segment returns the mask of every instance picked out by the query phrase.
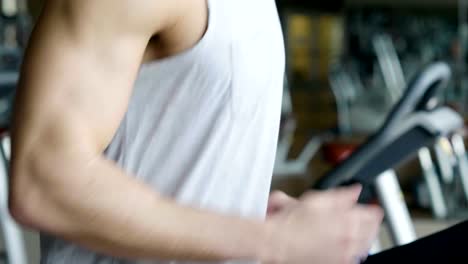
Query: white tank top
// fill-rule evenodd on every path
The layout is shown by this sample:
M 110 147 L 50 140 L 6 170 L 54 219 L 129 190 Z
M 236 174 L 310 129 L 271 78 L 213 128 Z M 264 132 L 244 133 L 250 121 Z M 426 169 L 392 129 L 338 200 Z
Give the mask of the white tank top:
M 115 161 L 128 172 L 145 182 L 157 192 L 182 204 L 237 216 L 261 219 L 265 217 L 278 137 L 285 60 L 282 33 L 274 0 L 210 0 L 208 28 L 204 36 L 196 46 L 180 54 L 143 65 L 138 76 L 126 115 L 106 152 L 107 157 Z M 42 236 L 43 264 L 117 264 L 156 263 L 173 264 L 180 262 L 140 261 L 125 261 L 99 255 L 55 238 Z

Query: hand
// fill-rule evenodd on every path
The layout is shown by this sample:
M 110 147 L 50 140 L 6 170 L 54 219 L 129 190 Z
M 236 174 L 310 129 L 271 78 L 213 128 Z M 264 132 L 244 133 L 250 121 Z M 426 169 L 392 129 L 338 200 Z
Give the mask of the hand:
M 283 192 L 279 191 L 276 191 L 271 194 L 268 202 L 267 217 L 271 217 L 280 212 L 284 209 L 297 203 L 299 201 L 289 196 Z
M 283 194 L 276 193 L 270 198 L 269 209 L 269 216 L 267 220 L 271 236 L 266 254 L 273 256 L 267 263 L 282 264 L 290 263 L 299 264 L 321 263 L 334 264 L 355 264 L 362 256 L 366 256 L 377 235 L 383 216 L 383 211 L 379 207 L 358 205 L 357 201 L 361 191 L 361 186 L 354 186 L 330 191 L 305 193 L 297 202 Z

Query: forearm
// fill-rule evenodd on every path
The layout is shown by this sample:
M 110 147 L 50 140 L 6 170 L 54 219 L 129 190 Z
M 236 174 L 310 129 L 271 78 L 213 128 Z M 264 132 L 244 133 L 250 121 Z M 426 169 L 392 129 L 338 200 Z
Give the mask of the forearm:
M 63 160 L 53 162 L 60 167 L 53 171 L 42 164 L 51 164 L 50 161 L 41 160 L 42 168 L 33 167 L 39 174 L 48 171 L 47 180 L 37 183 L 35 195 L 27 213 L 33 225 L 42 230 L 65 238 L 93 250 L 114 256 L 144 259 L 150 258 L 212 261 L 216 260 L 239 259 L 259 260 L 263 254 L 268 238 L 267 230 L 263 222 L 219 215 L 178 205 L 167 199 L 160 197 L 151 189 L 126 174 L 111 162 L 100 158 L 90 163 Z

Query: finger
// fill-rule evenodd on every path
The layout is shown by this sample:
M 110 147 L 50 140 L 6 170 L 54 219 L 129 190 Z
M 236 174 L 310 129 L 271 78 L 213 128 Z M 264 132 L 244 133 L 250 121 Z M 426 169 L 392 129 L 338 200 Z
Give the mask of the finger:
M 371 206 L 357 206 L 353 211 L 354 217 L 355 222 L 356 220 L 356 226 L 355 230 L 356 234 L 356 241 L 355 246 L 352 250 L 356 257 L 360 257 L 365 256 L 368 254 L 373 242 L 375 241 L 378 236 L 380 227 L 383 217 L 383 213 L 381 209 L 377 207 Z
M 356 205 L 357 202 L 362 191 L 362 186 L 360 185 L 355 185 L 348 187 L 344 187 L 338 188 L 334 190 L 329 191 L 325 194 L 329 197 L 336 207 L 341 208 L 351 207 Z
M 270 196 L 268 203 L 268 214 L 271 214 L 276 212 L 280 210 L 294 202 L 295 202 L 295 199 L 294 199 L 283 192 L 279 191 L 274 191 Z
M 348 187 L 342 187 L 332 190 L 313 192 L 308 192 L 303 195 L 300 199 L 301 202 L 312 207 L 317 207 L 329 209 L 333 210 L 337 212 L 342 212 L 355 206 L 359 198 L 362 188 L 360 185 L 355 185 Z

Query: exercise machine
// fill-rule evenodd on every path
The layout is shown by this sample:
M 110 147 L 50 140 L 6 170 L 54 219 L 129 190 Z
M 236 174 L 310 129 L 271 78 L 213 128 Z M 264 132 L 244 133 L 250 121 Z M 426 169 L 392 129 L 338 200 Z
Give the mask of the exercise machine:
M 6 260 L 8 264 L 27 264 L 24 242 L 21 230 L 9 214 L 8 205 L 8 165 L 10 157 L 10 140 L 6 132 L 8 125 L 10 122 L 11 110 L 15 91 L 19 76 L 18 72 L 0 72 L 0 126 L 1 130 L 0 137 L 0 227 L 4 238 L 6 252 L 0 257 Z
M 400 245 L 412 242 L 416 239 L 413 225 L 395 173 L 392 169 L 417 153 L 423 148 L 434 145 L 437 139 L 450 134 L 463 127 L 463 120 L 458 113 L 447 107 L 440 106 L 436 94 L 445 88 L 451 76 L 450 68 L 444 63 L 435 63 L 421 71 L 408 85 L 404 93 L 392 110 L 381 128 L 372 135 L 344 161 L 329 172 L 314 185 L 313 189 L 327 189 L 359 182 L 365 186 L 371 186 L 375 188 L 378 199 L 384 210 L 388 227 L 395 245 Z
M 468 163 L 462 136 L 459 131 L 454 131 L 453 134 L 441 137 L 437 140 L 433 147 L 435 158 L 434 160 L 429 148 L 423 148 L 418 152 L 418 156 L 423 174 L 425 184 L 428 191 L 428 195 L 430 207 L 435 218 L 442 219 L 447 218 L 451 215 L 455 214 L 456 210 L 462 207 L 459 203 L 465 203 L 465 208 L 468 201 Z M 385 34 L 377 36 L 374 40 L 374 44 L 383 76 L 386 76 L 385 81 L 388 90 L 396 91 L 395 95 L 399 96 L 398 94 L 406 84 L 405 78 L 401 64 L 392 41 L 388 35 Z
M 386 34 L 379 34 L 373 40 L 374 48 L 375 48 L 380 67 L 381 72 L 384 77 L 384 83 L 390 93 L 392 99 L 395 100 L 401 96 L 406 85 L 405 76 L 393 42 L 390 36 Z M 438 178 L 437 169 L 433 161 L 429 147 L 424 147 L 418 151 L 417 155 L 423 173 L 424 181 L 427 187 L 429 194 L 430 204 L 433 214 L 436 218 L 445 218 L 448 214 L 448 207 L 444 198 L 443 190 Z M 434 147 L 438 152 L 441 149 L 439 145 L 443 138 L 436 140 Z
M 334 129 L 313 136 L 301 151 L 299 155 L 295 158 L 289 158 L 289 157 L 294 139 L 294 135 L 296 128 L 296 121 L 293 112 L 293 108 L 289 85 L 286 76 L 284 82 L 281 122 L 280 137 L 278 143 L 274 169 L 274 180 L 280 180 L 284 178 L 295 177 L 306 177 L 309 163 L 320 149 L 323 143 L 333 137 L 336 133 Z
M 10 155 L 10 138 L 4 133 L 0 138 L 0 224 L 4 238 L 6 251 L 4 257 L 7 264 L 27 264 L 27 256 L 22 231 L 9 214 L 8 207 L 8 163 Z

